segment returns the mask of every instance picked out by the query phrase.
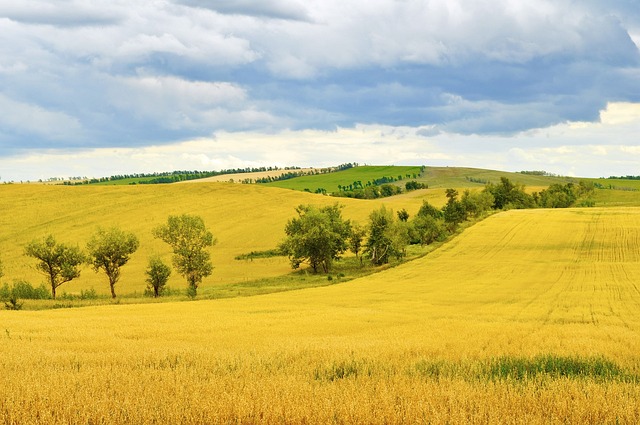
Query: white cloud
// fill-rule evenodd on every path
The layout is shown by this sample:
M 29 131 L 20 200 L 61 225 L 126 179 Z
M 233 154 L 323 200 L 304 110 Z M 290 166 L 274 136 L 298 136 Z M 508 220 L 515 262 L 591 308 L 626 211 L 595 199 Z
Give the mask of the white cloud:
M 194 151 L 183 161 L 242 161 L 341 162 L 355 151 L 360 162 L 401 161 L 436 161 L 502 167 L 515 166 L 511 158 L 523 167 L 547 160 L 561 168 L 558 158 L 568 161 L 583 154 L 607 160 L 637 143 L 629 137 L 638 133 L 637 90 L 640 78 L 637 36 L 640 32 L 640 11 L 623 0 L 609 2 L 558 0 L 461 0 L 439 1 L 411 0 L 330 0 L 311 2 L 288 0 L 199 2 L 194 0 L 95 0 L 28 0 L 0 3 L 0 106 L 9 111 L 1 118 L 0 155 L 24 148 L 106 147 L 155 145 L 217 134 L 214 151 Z M 585 151 L 564 152 L 543 149 L 589 146 Z M 612 104 L 598 117 L 598 111 L 612 99 L 628 102 Z M 304 128 L 337 128 L 341 130 L 328 133 Z M 592 171 L 597 166 L 592 164 L 570 169 Z M 623 157 L 614 166 L 629 168 Z M 232 149 L 221 141 L 235 139 Z
M 605 125 L 600 123 L 578 126 L 567 123 L 545 128 L 535 132 L 524 132 L 512 137 L 469 135 L 442 132 L 432 136 L 425 136 L 422 127 L 363 125 L 329 131 L 307 130 L 296 131 L 287 130 L 270 134 L 250 132 L 218 132 L 214 138 L 204 138 L 160 146 L 76 151 L 53 151 L 0 159 L 3 180 L 32 180 L 70 176 L 102 176 L 126 173 L 166 171 L 177 169 L 219 169 L 258 166 L 326 166 L 349 162 L 376 164 L 406 164 L 444 166 L 467 166 L 511 171 L 530 170 L 544 170 L 558 174 L 592 177 L 637 174 L 640 152 L 634 135 L 627 132 L 629 124 L 640 125 L 640 112 L 631 120 L 627 112 L 635 109 L 630 105 L 610 104 L 605 112 L 609 114 L 624 110 L 628 120 L 623 123 Z

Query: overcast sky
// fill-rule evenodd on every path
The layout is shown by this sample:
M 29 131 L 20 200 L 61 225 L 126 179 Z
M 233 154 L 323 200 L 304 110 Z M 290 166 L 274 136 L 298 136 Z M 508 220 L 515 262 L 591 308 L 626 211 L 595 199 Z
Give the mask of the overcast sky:
M 470 166 L 511 171 L 536 170 L 579 176 L 640 175 L 640 8 L 635 0 L 271 0 L 0 0 L 0 180 L 31 180 L 75 176 L 96 177 L 124 173 L 193 169 L 204 170 L 270 165 L 324 166 L 344 163 Z

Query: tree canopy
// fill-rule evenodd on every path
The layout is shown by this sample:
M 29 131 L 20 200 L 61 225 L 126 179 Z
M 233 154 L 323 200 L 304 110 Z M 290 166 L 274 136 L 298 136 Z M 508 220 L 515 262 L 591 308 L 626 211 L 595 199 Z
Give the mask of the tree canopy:
M 210 253 L 205 249 L 214 245 L 216 241 L 212 233 L 206 229 L 203 219 L 198 216 L 185 214 L 178 216 L 169 216 L 167 223 L 154 229 L 154 236 L 162 240 L 171 246 L 173 251 L 173 263 L 177 271 L 188 281 L 188 294 L 194 298 L 197 294 L 197 289 L 203 278 L 211 275 L 213 271 L 213 266 L 210 259 Z
M 396 221 L 392 209 L 387 209 L 384 205 L 379 209 L 372 211 L 369 217 L 368 239 L 365 248 L 365 253 L 374 265 L 386 264 L 392 256 L 400 258 L 404 255 L 406 246 L 409 242 L 409 229 L 405 222 Z
M 108 277 L 112 298 L 116 298 L 115 289 L 115 285 L 120 277 L 120 269 L 129 261 L 130 257 L 139 247 L 139 239 L 132 233 L 125 232 L 117 227 L 113 227 L 107 230 L 101 228 L 92 237 L 87 244 L 87 249 L 89 253 L 90 262 L 95 272 L 103 270 Z
M 343 220 L 341 213 L 342 206 L 336 204 L 319 208 L 311 205 L 301 205 L 296 208 L 298 217 L 289 220 L 285 228 L 286 238 L 280 245 L 280 250 L 290 258 L 292 268 L 296 269 L 303 263 L 308 263 L 316 274 L 320 266 L 326 274 L 330 271 L 333 261 L 337 260 L 348 248 L 347 241 L 350 235 L 350 222 Z
M 51 289 L 53 299 L 56 299 L 56 291 L 59 286 L 80 276 L 80 266 L 84 263 L 86 259 L 79 247 L 70 246 L 57 242 L 53 235 L 48 235 L 42 240 L 35 240 L 29 243 L 25 249 L 25 255 L 32 257 L 38 260 L 36 267 L 38 271 L 42 272 L 48 278 Z

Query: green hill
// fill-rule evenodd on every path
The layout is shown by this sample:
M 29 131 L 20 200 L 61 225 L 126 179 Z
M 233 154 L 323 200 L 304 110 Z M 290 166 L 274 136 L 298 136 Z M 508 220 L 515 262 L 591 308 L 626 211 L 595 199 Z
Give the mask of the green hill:
M 297 190 L 314 192 L 318 189 L 324 189 L 329 193 L 335 192 L 339 191 L 339 187 L 352 185 L 356 182 L 360 182 L 366 186 L 368 182 L 384 178 L 395 179 L 401 181 L 418 180 L 422 167 L 418 166 L 359 166 L 345 170 L 331 173 L 304 176 L 267 183 L 264 185 Z

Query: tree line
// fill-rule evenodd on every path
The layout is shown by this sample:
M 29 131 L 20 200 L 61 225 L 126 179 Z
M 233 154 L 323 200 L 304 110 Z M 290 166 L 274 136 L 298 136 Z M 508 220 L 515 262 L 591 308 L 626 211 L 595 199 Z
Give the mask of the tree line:
M 98 229 L 87 242 L 85 251 L 79 247 L 58 242 L 53 235 L 47 235 L 41 239 L 35 239 L 26 245 L 23 254 L 36 260 L 36 269 L 46 277 L 52 299 L 56 299 L 58 288 L 63 284 L 79 277 L 83 265 L 89 265 L 96 272 L 103 272 L 107 278 L 112 298 L 116 298 L 115 287 L 120 278 L 122 269 L 139 247 L 139 240 L 134 233 L 124 231 L 116 226 L 108 229 Z M 153 236 L 168 244 L 173 251 L 172 263 L 178 273 L 187 280 L 187 294 L 191 297 L 196 297 L 198 287 L 204 278 L 212 274 L 213 268 L 207 248 L 217 243 L 211 232 L 206 229 L 203 219 L 198 216 L 184 214 L 179 216 L 169 216 L 166 224 L 153 228 Z M 163 262 L 159 256 L 150 256 L 146 271 L 147 292 L 156 297 L 162 295 L 171 272 L 171 267 Z M 7 308 L 16 307 L 16 289 L 14 284 L 13 299 L 8 300 Z M 4 275 L 0 261 L 0 278 Z M 5 294 L 5 298 L 12 298 L 10 294 Z
M 217 171 L 179 170 L 167 172 L 121 174 L 97 178 L 75 177 L 63 182 L 64 185 L 74 185 L 93 184 L 109 182 L 113 182 L 130 179 L 140 179 L 139 181 L 131 184 L 164 184 L 182 181 L 199 179 L 223 175 L 273 171 L 284 170 L 293 170 L 300 169 L 300 167 L 288 167 L 280 168 L 276 166 L 268 167 L 252 167 L 228 169 Z M 53 181 L 64 180 L 59 178 L 52 178 L 48 181 Z
M 576 205 L 581 199 L 584 206 L 593 204 L 587 199 L 594 189 L 592 185 L 581 182 L 577 184 L 569 183 L 565 185 L 555 184 L 538 193 L 527 194 L 523 185 L 515 184 L 503 176 L 498 184 L 488 183 L 482 191 L 465 190 L 461 196 L 456 189 L 446 189 L 447 203 L 441 208 L 437 208 L 425 200 L 413 219 L 404 208 L 395 214 L 384 206 L 371 212 L 367 224 L 363 225 L 342 218 L 341 211 L 343 207 L 338 204 L 322 207 L 302 205 L 296 208 L 297 217 L 290 219 L 285 227 L 286 237 L 279 246 L 279 250 L 289 258 L 293 269 L 299 268 L 301 264 L 308 264 L 314 272 L 329 272 L 334 264 L 349 249 L 363 263 L 365 258 L 375 265 L 387 264 L 393 258 L 400 259 L 406 255 L 406 247 L 410 244 L 428 245 L 445 239 L 456 231 L 463 222 L 482 218 L 491 211 L 499 210 L 542 207 L 549 208 L 564 208 Z
M 334 167 L 330 167 L 307 170 L 301 170 L 299 167 L 288 169 L 293 171 L 284 172 L 276 176 L 267 176 L 255 179 L 249 178 L 241 180 L 241 183 L 246 184 L 262 184 L 287 180 L 298 177 L 307 176 L 326 174 L 342 171 L 357 167 L 359 163 L 345 163 Z

